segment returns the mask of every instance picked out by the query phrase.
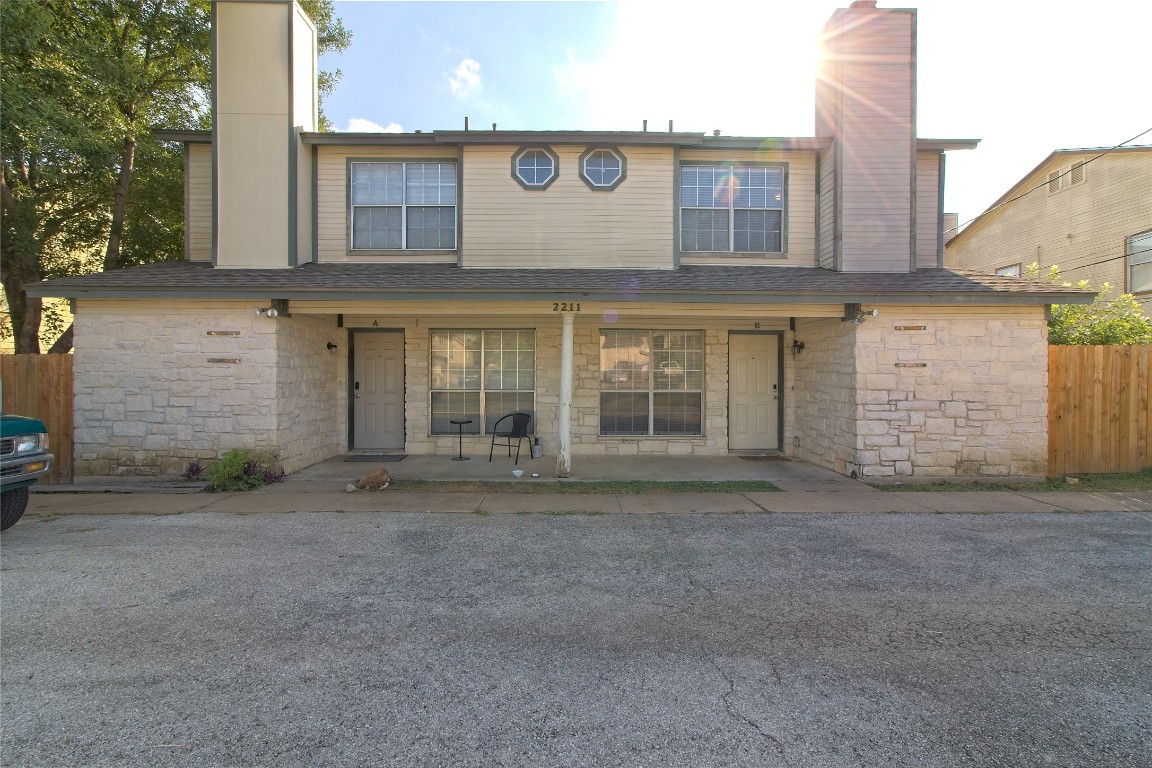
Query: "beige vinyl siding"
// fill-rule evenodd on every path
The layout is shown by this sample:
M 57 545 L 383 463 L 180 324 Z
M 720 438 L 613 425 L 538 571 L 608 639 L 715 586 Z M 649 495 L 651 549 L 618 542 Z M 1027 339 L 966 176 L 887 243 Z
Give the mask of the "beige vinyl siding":
M 186 259 L 192 261 L 212 261 L 212 145 L 205 143 L 188 143 L 187 148 L 187 173 L 185 181 L 186 207 L 186 227 L 185 231 L 186 251 Z
M 312 213 L 314 208 L 312 176 L 312 162 L 313 148 L 297 140 L 294 150 L 296 157 L 296 167 L 295 172 L 296 194 L 295 207 L 296 227 L 295 258 L 297 264 L 309 263 L 315 260 L 313 252 L 313 218 Z M 296 135 L 298 140 L 299 136 L 298 129 Z
M 749 264 L 794 265 L 811 266 L 816 263 L 816 234 L 815 230 L 816 210 L 816 152 L 785 152 L 775 151 L 721 152 L 702 150 L 681 150 L 680 163 L 724 164 L 729 163 L 755 163 L 784 164 L 787 168 L 785 195 L 784 252 L 779 254 L 750 255 L 726 253 L 681 252 L 681 264 Z
M 318 262 L 457 262 L 456 254 L 431 254 L 418 251 L 386 254 L 355 253 L 350 250 L 349 236 L 348 181 L 348 160 L 352 159 L 368 161 L 423 160 L 457 160 L 458 155 L 456 147 L 413 146 L 409 147 L 343 147 L 319 146 L 317 156 L 316 205 L 317 209 L 316 258 Z
M 673 268 L 674 155 L 671 148 L 617 146 L 627 161 L 626 178 L 612 191 L 591 190 L 579 177 L 579 158 L 588 146 L 550 146 L 559 158 L 558 178 L 544 190 L 525 190 L 511 175 L 511 160 L 520 145 L 466 146 L 463 164 L 462 266 L 466 267 L 525 268 Z
M 990 273 L 1003 266 L 1038 262 L 1045 269 L 1053 264 L 1059 266 L 1065 279 L 1075 282 L 1086 278 L 1094 289 L 1108 282 L 1115 293 L 1126 288 L 1125 237 L 1152 228 L 1152 150 L 1114 151 L 1085 165 L 1085 182 L 1049 193 L 1046 187 L 1031 192 L 971 225 L 972 229 L 948 244 L 946 265 Z M 1100 152 L 1057 154 L 1020 185 L 1018 195 L 1047 182 L 1050 173 L 1069 169 L 1075 163 L 1093 158 Z M 1152 294 L 1137 298 L 1152 299 Z
M 835 186 L 836 152 L 834 148 L 821 152 L 819 169 L 818 230 L 819 253 L 817 255 L 818 266 L 827 269 L 836 269 L 836 201 Z
M 933 152 L 918 152 L 917 156 L 916 177 L 916 237 L 915 268 L 934 268 L 940 266 L 941 260 L 939 235 L 941 226 L 939 183 L 940 154 Z

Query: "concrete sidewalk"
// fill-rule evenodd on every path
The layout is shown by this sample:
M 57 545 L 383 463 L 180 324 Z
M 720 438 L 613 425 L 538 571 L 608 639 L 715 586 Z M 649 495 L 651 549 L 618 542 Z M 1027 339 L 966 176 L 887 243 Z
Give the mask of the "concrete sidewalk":
M 1152 513 L 1152 493 L 991 491 L 939 492 L 883 492 L 863 483 L 811 465 L 776 456 L 751 457 L 577 457 L 573 463 L 573 477 L 560 480 L 554 477 L 555 460 L 520 460 L 526 475 L 514 480 L 511 460 L 453 462 L 450 457 L 410 456 L 400 461 L 347 461 L 342 456 L 311 466 L 276 483 L 248 493 L 200 493 L 204 486 L 175 479 L 84 479 L 72 486 L 37 486 L 29 504 L 28 514 L 174 514 L 203 511 L 234 513 L 348 511 L 473 513 L 478 514 L 676 514 L 709 513 L 733 514 L 801 512 L 860 513 L 1132 512 Z M 395 490 L 346 492 L 346 486 L 372 469 L 383 465 L 395 479 L 448 480 L 480 480 L 513 484 L 555 482 L 570 486 L 592 481 L 642 479 L 658 481 L 695 480 L 711 481 L 754 480 L 770 482 L 782 492 L 601 494 L 585 493 L 469 493 L 407 492 Z

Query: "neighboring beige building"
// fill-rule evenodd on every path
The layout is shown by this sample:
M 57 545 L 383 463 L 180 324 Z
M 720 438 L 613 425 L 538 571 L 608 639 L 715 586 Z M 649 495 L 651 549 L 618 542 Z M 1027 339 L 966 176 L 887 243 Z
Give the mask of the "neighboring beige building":
M 1152 311 L 1152 145 L 1117 148 L 1066 149 L 1054 151 L 983 213 L 946 244 L 945 266 L 1006 275 L 1018 275 L 1028 264 L 1039 263 L 1043 271 L 1055 264 L 1065 279 L 1074 283 L 1085 279 L 1097 290 L 1107 282 L 1114 293 L 1133 293 L 1147 311 Z
M 272 449 L 290 472 L 349 450 L 453 456 L 461 427 L 466 452 L 484 455 L 494 421 L 513 410 L 531 411 L 533 431 L 563 477 L 586 455 L 707 455 L 771 450 L 857 476 L 1041 475 L 1048 454 L 1046 304 L 1090 300 L 1091 295 L 1045 284 L 944 270 L 944 153 L 975 148 L 976 141 L 916 137 L 916 11 L 858 2 L 833 14 L 822 41 L 828 57 L 818 91 L 815 137 L 722 137 L 699 133 L 457 130 L 407 134 L 317 133 L 313 26 L 291 1 L 218 0 L 214 5 L 216 66 L 213 132 L 161 132 L 187 148 L 187 260 L 51 281 L 28 292 L 75 300 L 76 475 L 170 473 L 234 446 Z

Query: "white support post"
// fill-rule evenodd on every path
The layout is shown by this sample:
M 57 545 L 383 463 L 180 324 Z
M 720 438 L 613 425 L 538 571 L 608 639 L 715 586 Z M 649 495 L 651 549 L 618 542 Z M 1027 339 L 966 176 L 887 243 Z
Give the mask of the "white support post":
M 562 316 L 560 383 L 558 418 L 558 439 L 559 443 L 556 473 L 558 477 L 570 477 L 572 452 L 571 429 L 573 386 L 574 315 L 565 312 Z

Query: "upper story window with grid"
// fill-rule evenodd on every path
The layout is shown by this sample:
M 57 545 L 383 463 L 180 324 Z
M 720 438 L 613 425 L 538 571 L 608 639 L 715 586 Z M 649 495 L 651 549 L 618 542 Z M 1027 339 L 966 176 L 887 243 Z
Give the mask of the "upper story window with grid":
M 531 190 L 542 190 L 547 188 L 556 178 L 558 174 L 558 158 L 550 149 L 543 147 L 524 147 L 517 151 L 512 157 L 512 176 L 523 188 Z
M 1140 293 L 1152 291 L 1152 230 L 1131 236 L 1126 239 L 1126 257 L 1128 269 L 1128 283 L 1127 292 L 1132 293 Z
M 608 191 L 616 188 L 624 180 L 626 173 L 626 158 L 622 153 L 613 148 L 593 148 L 584 152 L 580 159 L 580 177 L 588 187 L 594 190 Z
M 751 253 L 781 253 L 783 249 L 783 214 L 785 198 L 785 168 L 781 166 L 740 166 L 682 165 L 681 170 L 680 195 L 681 215 L 681 246 L 684 251 Z
M 354 162 L 350 164 L 351 236 L 352 250 L 454 250 L 456 246 L 457 173 L 455 162 Z

